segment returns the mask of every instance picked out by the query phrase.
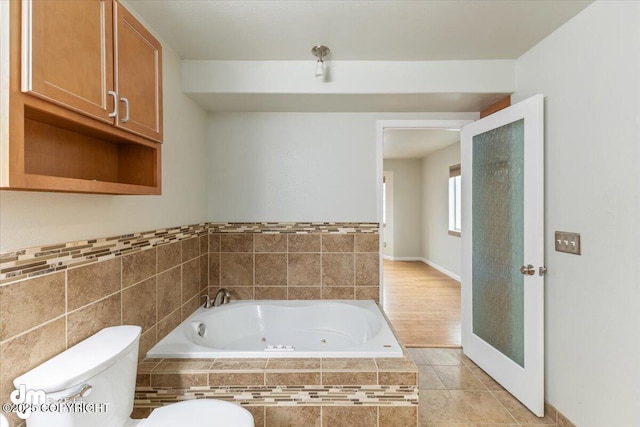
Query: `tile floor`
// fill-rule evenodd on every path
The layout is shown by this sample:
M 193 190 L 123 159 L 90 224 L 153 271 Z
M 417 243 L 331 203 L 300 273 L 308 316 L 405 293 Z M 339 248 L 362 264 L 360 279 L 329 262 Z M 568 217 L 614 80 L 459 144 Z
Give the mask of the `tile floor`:
M 550 412 L 543 418 L 538 418 L 521 404 L 463 354 L 461 349 L 426 348 L 410 348 L 408 350 L 419 369 L 419 427 L 528 427 L 545 425 L 549 427 L 556 426 L 556 415 Z

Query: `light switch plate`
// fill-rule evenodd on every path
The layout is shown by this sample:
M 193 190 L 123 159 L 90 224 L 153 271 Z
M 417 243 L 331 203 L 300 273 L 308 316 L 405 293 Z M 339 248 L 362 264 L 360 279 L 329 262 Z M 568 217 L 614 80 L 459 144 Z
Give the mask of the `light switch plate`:
M 555 231 L 555 250 L 559 252 L 563 252 L 577 255 L 581 255 L 581 241 L 579 233 L 567 232 Z

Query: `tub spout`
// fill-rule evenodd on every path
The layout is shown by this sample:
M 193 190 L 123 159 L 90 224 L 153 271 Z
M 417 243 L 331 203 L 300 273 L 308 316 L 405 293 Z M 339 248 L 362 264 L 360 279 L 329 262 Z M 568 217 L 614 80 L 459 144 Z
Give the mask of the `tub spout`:
M 220 305 L 229 303 L 231 297 L 230 292 L 229 290 L 222 288 L 217 292 L 213 302 L 213 306 L 216 307 L 220 306 Z

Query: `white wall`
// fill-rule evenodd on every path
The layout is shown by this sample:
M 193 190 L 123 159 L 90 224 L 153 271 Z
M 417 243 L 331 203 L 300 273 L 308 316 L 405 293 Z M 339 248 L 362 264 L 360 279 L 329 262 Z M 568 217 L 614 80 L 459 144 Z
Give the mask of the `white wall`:
M 496 102 L 515 90 L 515 60 L 413 61 L 327 61 L 325 78 L 317 79 L 313 72 L 314 62 L 309 60 L 293 61 L 241 61 L 183 60 L 183 90 L 210 112 L 383 112 L 394 111 L 399 112 L 478 111 L 487 105 Z
M 385 159 L 383 163 L 383 170 L 393 172 L 393 252 L 389 255 L 394 258 L 422 258 L 421 232 L 423 215 L 422 210 L 422 159 Z
M 326 61 L 327 79 L 319 80 L 313 75 L 314 64 L 311 60 L 297 61 L 240 61 L 184 60 L 183 65 L 183 87 L 186 93 L 198 93 L 289 94 L 323 93 L 328 94 L 408 94 L 429 93 L 437 94 L 476 93 L 510 93 L 515 87 L 514 60 L 416 61 Z
M 423 224 L 421 235 L 422 245 L 421 249 L 424 258 L 434 265 L 449 272 L 454 276 L 461 277 L 461 237 L 448 235 L 448 192 L 449 166 L 460 163 L 460 144 L 456 143 L 431 154 L 422 160 L 422 179 L 423 183 L 422 198 Z
M 546 262 L 548 269 L 546 281 L 546 399 L 580 427 L 614 426 L 619 427 L 640 426 L 640 362 L 640 229 L 637 222 L 640 217 L 640 2 L 595 2 L 519 59 L 517 63 L 518 92 L 513 97 L 516 102 L 537 93 L 545 94 L 546 196 Z M 580 232 L 582 236 L 582 257 L 554 252 L 554 234 L 556 230 Z
M 119 196 L 10 191 L 0 191 L 0 253 L 27 247 L 122 234 L 207 221 L 207 174 L 206 113 L 183 93 L 180 84 L 181 65 L 180 58 L 165 44 L 163 48 L 164 143 L 162 157 L 162 196 Z
M 396 119 L 417 120 L 423 119 L 466 120 L 475 118 L 476 114 L 460 113 L 386 114 L 378 113 L 221 113 L 210 115 L 209 126 L 210 155 L 209 162 L 209 221 L 378 221 L 377 162 L 376 121 Z

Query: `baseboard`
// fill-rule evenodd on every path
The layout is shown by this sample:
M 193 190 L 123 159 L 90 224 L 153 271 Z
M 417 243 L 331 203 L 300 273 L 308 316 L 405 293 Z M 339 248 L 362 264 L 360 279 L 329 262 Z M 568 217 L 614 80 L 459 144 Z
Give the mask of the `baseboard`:
M 383 256 L 384 259 L 392 261 L 423 261 L 423 258 L 417 257 L 396 257 L 386 256 L 387 255 Z
M 383 255 L 383 259 L 391 261 L 407 261 L 422 262 L 430 266 L 453 279 L 461 283 L 461 277 L 434 263 L 422 257 L 394 257 L 386 255 Z
M 431 261 L 424 258 L 420 258 L 421 261 L 453 279 L 459 282 L 461 282 L 461 277 L 458 275 L 436 264 Z
M 555 421 L 558 427 L 576 427 L 576 425 L 572 422 L 563 414 L 552 405 L 549 402 L 545 401 L 545 416 Z

